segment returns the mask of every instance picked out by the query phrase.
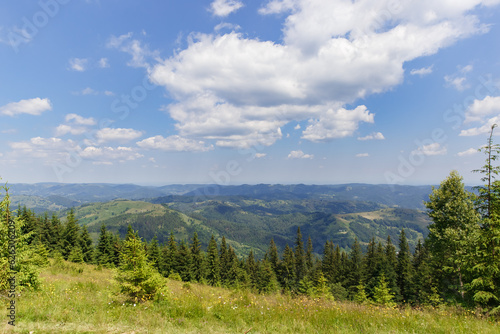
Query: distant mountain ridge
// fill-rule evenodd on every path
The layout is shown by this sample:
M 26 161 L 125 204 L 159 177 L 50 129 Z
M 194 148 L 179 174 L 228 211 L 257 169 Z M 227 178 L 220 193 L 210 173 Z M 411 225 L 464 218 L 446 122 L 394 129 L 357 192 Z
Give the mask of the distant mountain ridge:
M 332 185 L 313 185 L 297 184 L 285 185 L 281 184 L 231 185 L 176 184 L 161 186 L 144 186 L 128 184 L 85 183 L 77 184 L 55 183 L 47 183 L 25 184 L 9 184 L 14 205 L 32 203 L 36 203 L 35 208 L 31 205 L 26 205 L 37 211 L 52 210 L 59 210 L 87 203 L 112 201 L 116 199 L 143 200 L 153 201 L 158 203 L 163 201 L 153 199 L 171 196 L 187 196 L 193 198 L 208 198 L 216 196 L 242 196 L 255 199 L 270 200 L 280 199 L 287 200 L 312 199 L 323 199 L 328 200 L 374 202 L 389 207 L 400 207 L 420 210 L 424 209 L 423 201 L 427 200 L 431 190 L 431 186 L 386 185 L 382 184 L 377 185 L 356 183 Z

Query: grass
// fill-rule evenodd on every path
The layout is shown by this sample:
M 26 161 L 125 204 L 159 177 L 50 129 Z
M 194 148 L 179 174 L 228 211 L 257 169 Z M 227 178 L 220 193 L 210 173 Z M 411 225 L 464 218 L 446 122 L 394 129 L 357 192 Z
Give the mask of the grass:
M 499 323 L 481 317 L 473 312 L 447 307 L 432 309 L 390 309 L 352 303 L 308 298 L 294 298 L 284 295 L 259 295 L 244 291 L 231 290 L 175 281 L 167 281 L 168 292 L 159 300 L 133 303 L 127 302 L 124 296 L 118 294 L 112 270 L 106 269 L 100 270 L 90 265 L 65 263 L 62 267 L 53 265 L 42 272 L 43 284 L 42 291 L 22 293 L 17 300 L 17 324 L 15 328 L 4 323 L 0 327 L 2 333 L 202 333 L 206 334 L 219 333 L 415 333 L 500 333 Z

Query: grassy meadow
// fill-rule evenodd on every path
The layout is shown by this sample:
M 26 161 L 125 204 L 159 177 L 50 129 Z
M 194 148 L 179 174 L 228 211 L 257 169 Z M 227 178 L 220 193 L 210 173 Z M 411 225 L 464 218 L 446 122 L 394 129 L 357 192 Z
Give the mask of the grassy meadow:
M 136 302 L 127 302 L 125 297 L 117 293 L 117 286 L 111 269 L 100 269 L 91 265 L 64 262 L 46 267 L 41 274 L 43 282 L 42 291 L 21 293 L 17 300 L 16 327 L 9 326 L 3 315 L 4 322 L 0 327 L 2 333 L 203 333 L 246 333 L 250 334 L 263 333 L 444 333 L 500 333 L 500 322 L 484 318 L 472 311 L 448 307 L 421 309 L 391 309 L 368 305 L 359 305 L 355 303 L 281 295 L 259 295 L 245 291 L 231 290 L 171 280 L 167 281 L 163 297 L 156 300 Z M 4 300 L 2 306 L 5 311 L 8 301 Z

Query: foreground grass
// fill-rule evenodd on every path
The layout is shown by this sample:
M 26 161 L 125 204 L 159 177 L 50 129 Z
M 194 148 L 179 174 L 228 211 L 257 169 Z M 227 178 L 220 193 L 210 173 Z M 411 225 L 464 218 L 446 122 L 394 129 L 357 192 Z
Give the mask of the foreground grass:
M 335 302 L 321 299 L 297 298 L 280 295 L 262 296 L 243 291 L 237 291 L 172 281 L 167 282 L 168 291 L 161 300 L 141 303 L 126 303 L 124 297 L 118 294 L 112 271 L 107 269 L 99 270 L 92 266 L 65 263 L 64 268 L 52 266 L 42 272 L 44 282 L 42 291 L 23 293 L 17 300 L 17 326 L 13 328 L 4 322 L 0 327 L 0 332 L 32 333 L 205 333 L 365 333 L 500 333 L 500 323 L 482 319 L 470 311 L 461 311 L 454 308 L 445 308 L 421 310 L 409 309 L 389 309 L 344 302 Z

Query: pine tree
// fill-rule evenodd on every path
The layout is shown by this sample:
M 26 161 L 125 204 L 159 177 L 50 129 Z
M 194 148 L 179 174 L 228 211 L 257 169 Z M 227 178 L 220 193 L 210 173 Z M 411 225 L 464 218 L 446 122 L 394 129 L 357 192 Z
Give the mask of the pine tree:
M 82 233 L 80 234 L 79 243 L 82 254 L 83 261 L 86 263 L 91 263 L 93 259 L 93 254 L 92 239 L 91 239 L 86 226 L 83 226 Z
M 207 280 L 210 285 L 215 286 L 220 286 L 220 268 L 218 248 L 216 241 L 212 234 L 207 250 Z
M 164 286 L 164 281 L 160 274 L 148 263 L 143 244 L 140 239 L 134 235 L 124 242 L 120 264 L 116 278 L 119 283 L 121 293 L 125 294 L 132 300 L 136 302 L 145 301 L 154 297 Z
M 352 296 L 358 290 L 358 286 L 361 284 L 363 277 L 363 257 L 360 244 L 356 237 L 350 253 L 348 265 L 349 269 L 349 273 L 347 287 L 350 291 Z M 363 290 L 365 287 L 363 284 Z
M 400 290 L 397 281 L 397 274 L 396 270 L 397 266 L 397 260 L 396 249 L 392 242 L 390 235 L 388 235 L 385 246 L 384 251 L 384 260 L 383 258 L 381 273 L 383 273 L 387 281 L 388 286 L 391 291 L 395 296 L 396 300 L 401 300 L 402 298 L 400 294 Z
M 433 190 L 429 197 L 429 201 L 425 203 L 429 216 L 433 222 L 429 226 L 429 233 L 426 242 L 433 258 L 433 264 L 441 283 L 440 290 L 447 292 L 457 294 L 463 302 L 465 295 L 465 285 L 467 281 L 467 254 L 473 251 L 474 245 L 471 238 L 478 233 L 480 215 L 475 210 L 473 200 L 474 194 L 466 191 L 460 175 L 456 171 L 452 171 L 445 181 L 441 183 L 439 188 Z
M 272 238 L 270 242 L 268 250 L 266 254 L 268 258 L 274 273 L 278 276 L 279 259 L 278 250 L 273 238 Z
M 56 214 L 53 214 L 51 219 L 50 221 L 51 229 L 52 241 L 51 245 L 49 249 L 50 249 L 52 253 L 56 252 L 60 252 L 62 255 L 62 250 L 63 244 L 62 239 L 63 229 L 60 220 Z
M 67 220 L 63 231 L 62 242 L 62 254 L 65 259 L 68 259 L 69 255 L 74 247 L 77 245 L 79 237 L 79 226 L 77 225 L 77 221 L 74 215 L 74 211 L 72 208 L 67 215 Z
M 398 263 L 397 264 L 397 280 L 401 295 L 403 299 L 403 302 L 408 303 L 413 301 L 414 297 L 414 289 L 413 280 L 414 272 L 411 254 L 406 236 L 403 228 L 400 235 L 399 246 L 400 249 L 397 258 Z
M 279 287 L 278 280 L 277 282 L 276 276 L 273 270 L 270 262 L 266 260 L 262 261 L 257 269 L 257 278 L 256 287 L 260 293 L 270 293 L 278 291 Z
M 305 277 L 307 273 L 306 260 L 305 256 L 304 245 L 301 232 L 299 226 L 297 230 L 297 235 L 295 245 L 294 257 L 295 261 L 295 278 L 297 283 Z
M 258 288 L 258 278 L 259 280 L 258 273 L 258 266 L 255 260 L 253 250 L 251 250 L 247 258 L 246 264 L 246 268 L 248 275 L 250 279 L 250 283 L 252 288 Z
M 16 284 L 20 292 L 22 288 L 39 289 L 41 285 L 41 281 L 39 277 L 39 268 L 37 261 L 36 251 L 28 244 L 28 240 L 32 237 L 33 231 L 26 234 L 22 234 L 24 222 L 20 216 L 14 217 L 10 209 L 10 198 L 7 186 L 0 186 L 0 191 L 5 191 L 5 195 L 0 201 L 0 293 L 8 290 L 10 286 L 9 280 L 12 276 L 12 272 L 16 272 Z M 15 247 L 15 263 L 10 263 L 11 257 L 11 238 L 13 238 Z
M 279 271 L 278 280 L 282 288 L 286 290 L 286 291 L 290 291 L 294 290 L 295 286 L 296 279 L 295 274 L 296 270 L 295 269 L 295 262 L 293 250 L 287 245 L 286 246 L 283 253 L 283 258 L 279 266 Z
M 415 251 L 413 259 L 413 264 L 415 271 L 414 280 L 416 303 L 426 305 L 433 305 L 438 304 L 440 299 L 437 293 L 437 287 L 433 272 L 431 265 L 431 257 L 426 247 L 422 243 L 419 238 Z
M 198 282 L 202 282 L 205 277 L 205 273 L 204 258 L 203 254 L 201 251 L 201 245 L 196 232 L 194 232 L 193 238 L 190 250 L 192 259 L 192 278 Z
M 230 283 L 228 279 L 229 264 L 228 251 L 225 237 L 223 236 L 222 238 L 220 247 L 219 252 L 220 273 L 220 277 L 221 283 L 222 285 L 226 286 Z
M 314 263 L 313 248 L 311 237 L 309 235 L 306 248 L 305 260 L 306 264 L 306 272 L 309 273 L 313 268 Z
M 394 300 L 394 296 L 390 289 L 389 288 L 384 274 L 382 274 L 379 278 L 378 284 L 374 287 L 373 300 L 378 304 L 388 307 L 392 307 L 396 306 L 396 303 L 392 300 Z
M 156 269 L 159 270 L 161 261 L 161 254 L 158 242 L 157 236 L 155 235 L 151 242 L 150 246 L 148 249 L 148 260 L 151 265 Z
M 104 224 L 101 225 L 100 233 L 96 250 L 96 257 L 95 259 L 97 264 L 104 265 L 104 266 L 112 263 L 112 247 L 111 243 L 110 236 Z
M 191 257 L 190 250 L 188 246 L 184 240 L 182 240 L 179 247 L 177 254 L 176 261 L 176 266 L 175 264 L 176 271 L 181 277 L 183 281 L 188 282 L 192 280 L 192 271 L 191 273 L 192 266 L 192 262 Z

